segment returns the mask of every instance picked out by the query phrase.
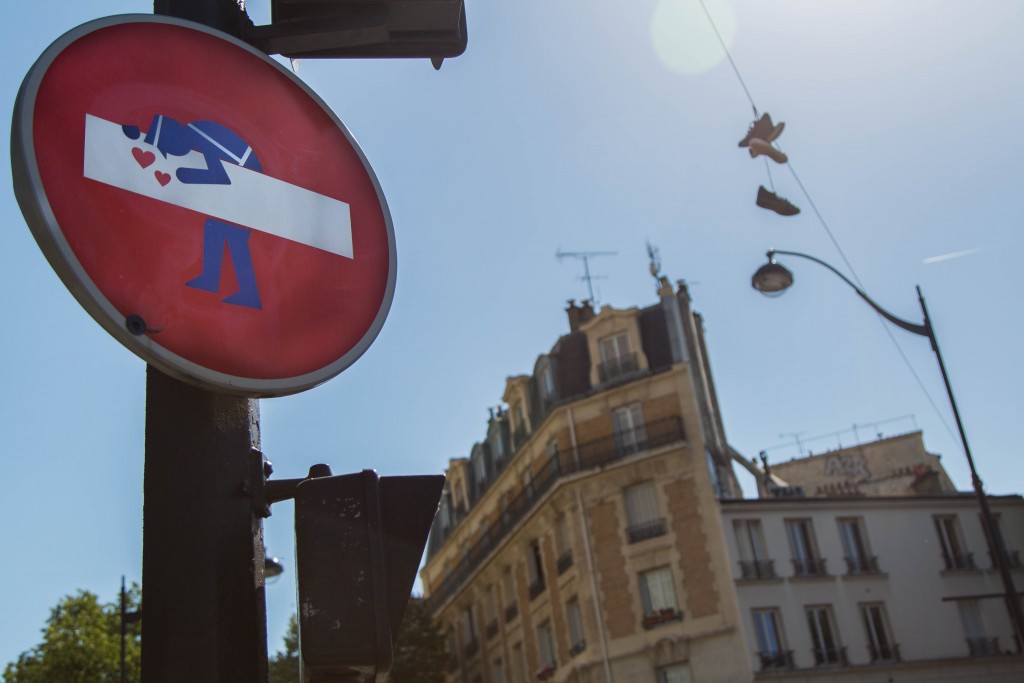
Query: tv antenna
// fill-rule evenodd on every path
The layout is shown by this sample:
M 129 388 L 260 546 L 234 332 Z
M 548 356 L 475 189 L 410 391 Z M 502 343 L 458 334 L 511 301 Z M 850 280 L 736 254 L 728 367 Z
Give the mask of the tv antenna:
M 798 447 L 799 453 L 802 458 L 803 454 L 803 445 L 802 441 L 800 437 L 807 432 L 790 432 L 788 433 L 780 433 L 778 438 L 793 437 L 795 440 L 795 442 Z
M 617 255 L 617 252 L 602 251 L 580 252 L 564 252 L 559 248 L 556 252 L 556 256 L 560 263 L 563 258 L 575 258 L 583 261 L 584 269 L 584 275 L 578 278 L 587 282 L 589 297 L 589 301 L 596 306 L 592 283 L 593 279 L 605 279 L 605 276 L 592 276 L 589 269 L 589 259 L 598 256 L 612 256 Z

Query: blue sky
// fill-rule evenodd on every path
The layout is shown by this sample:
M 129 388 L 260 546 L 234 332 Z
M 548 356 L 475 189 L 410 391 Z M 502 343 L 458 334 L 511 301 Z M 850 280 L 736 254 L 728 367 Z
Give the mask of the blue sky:
M 556 250 L 618 252 L 592 262 L 600 302 L 621 308 L 655 302 L 644 245 L 647 238 L 660 249 L 665 274 L 689 281 L 696 309 L 705 316 L 709 348 L 729 440 L 747 456 L 766 448 L 778 460 L 798 455 L 791 433 L 817 452 L 862 435 L 920 429 L 961 490 L 971 483 L 928 342 L 894 328 L 893 334 L 927 391 L 922 391 L 877 317 L 835 277 L 811 263 L 788 260 L 797 282 L 783 298 L 767 299 L 750 289 L 749 279 L 769 247 L 809 252 L 840 266 L 843 261 L 788 168 L 771 168 L 778 192 L 804 209 L 798 217 L 783 218 L 753 205 L 757 186 L 766 182 L 765 164 L 736 146 L 751 121 L 751 107 L 694 0 L 640 0 L 625 4 L 565 0 L 467 1 L 470 48 L 436 73 L 426 60 L 301 61 L 298 75 L 326 100 L 357 138 L 380 179 L 393 216 L 398 247 L 398 285 L 390 316 L 372 349 L 343 375 L 302 395 L 261 401 L 263 445 L 279 477 L 300 476 L 315 462 L 329 462 L 337 473 L 374 467 L 383 474 L 437 473 L 483 436 L 488 407 L 499 403 L 506 376 L 531 371 L 536 357 L 566 331 L 564 301 L 587 296 L 578 262 L 555 259 Z M 1024 102 L 1024 5 L 1006 0 L 955 3 L 867 0 L 706 0 L 760 109 L 787 123 L 779 143 L 870 295 L 899 316 L 919 320 L 914 285 L 924 288 L 981 476 L 993 494 L 1024 491 L 1024 471 L 1017 462 L 1024 285 L 1013 263 L 1020 253 L 1021 115 Z M 83 587 L 113 601 L 121 574 L 138 581 L 141 575 L 144 364 L 107 335 L 76 303 L 49 267 L 20 216 L 6 163 L 0 167 L 0 288 L 2 377 L 0 447 L 0 546 L 6 554 L 0 590 L 0 665 L 39 641 L 39 630 L 59 597 Z M 99 16 L 151 11 L 150 3 L 133 0 L 39 0 L 5 6 L 0 87 L 6 126 L 21 79 L 38 55 L 64 31 Z M 291 571 L 268 588 L 270 643 L 276 649 L 295 602 Z M 290 504 L 278 504 L 266 526 L 267 547 L 293 569 Z M 265 23 L 267 3 L 252 0 L 250 14 Z

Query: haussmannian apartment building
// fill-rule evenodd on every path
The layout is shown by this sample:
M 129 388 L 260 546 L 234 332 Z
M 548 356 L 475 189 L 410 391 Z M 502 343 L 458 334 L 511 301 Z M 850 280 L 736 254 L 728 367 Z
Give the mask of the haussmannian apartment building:
M 1018 652 L 972 496 L 955 492 L 936 456 L 925 452 L 920 432 L 763 469 L 730 448 L 724 434 L 699 315 L 692 311 L 685 284 L 659 279 L 658 302 L 644 308 L 594 310 L 588 302 L 568 304 L 568 332 L 538 359 L 531 375 L 508 377 L 501 407 L 492 410 L 484 438 L 467 457 L 451 460 L 442 505 L 433 526 L 421 575 L 425 598 L 449 641 L 448 683 L 679 683 L 723 681 L 1024 681 L 1024 660 Z M 1019 554 L 1024 542 L 1024 503 L 1018 495 L 991 499 L 1015 564 L 1017 585 L 1024 584 Z M 758 498 L 743 499 L 733 468 L 738 463 L 758 478 Z

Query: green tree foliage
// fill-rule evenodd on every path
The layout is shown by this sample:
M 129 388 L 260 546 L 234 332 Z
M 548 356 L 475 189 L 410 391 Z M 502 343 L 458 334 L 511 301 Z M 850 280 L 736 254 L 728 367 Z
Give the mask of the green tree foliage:
M 431 618 L 422 598 L 412 597 L 408 604 L 394 651 L 394 662 L 389 680 L 390 683 L 442 683 L 447 661 L 447 653 L 444 635 Z M 270 683 L 296 683 L 298 679 L 298 631 L 296 619 L 293 614 L 284 641 L 285 649 L 270 660 Z
M 396 643 L 394 662 L 389 683 L 443 683 L 447 662 L 447 650 L 444 634 L 430 615 L 423 598 L 413 597 L 408 604 Z
M 284 638 L 285 649 L 270 659 L 269 666 L 269 683 L 296 683 L 299 679 L 298 646 L 298 627 L 296 617 L 293 613 L 290 619 L 287 632 Z
M 81 590 L 75 595 L 65 596 L 52 611 L 42 632 L 44 641 L 5 666 L 4 683 L 118 683 L 120 679 L 120 628 L 119 603 L 100 604 L 96 594 Z M 136 623 L 128 627 L 126 658 L 127 680 L 138 681 L 140 676 L 140 625 Z M 128 594 L 127 609 L 131 611 L 137 610 L 141 594 L 139 586 L 134 584 Z

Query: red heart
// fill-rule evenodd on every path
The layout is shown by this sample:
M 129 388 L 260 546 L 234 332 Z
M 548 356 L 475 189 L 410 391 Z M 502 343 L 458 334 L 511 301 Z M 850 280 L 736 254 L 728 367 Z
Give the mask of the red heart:
M 132 152 L 133 155 L 138 164 L 143 168 L 145 168 L 152 164 L 155 160 L 155 154 L 150 151 L 145 151 L 138 147 L 133 147 Z
M 156 179 L 162 186 L 166 186 L 170 182 L 171 178 L 170 174 L 164 173 L 160 171 L 155 171 L 154 175 Z

